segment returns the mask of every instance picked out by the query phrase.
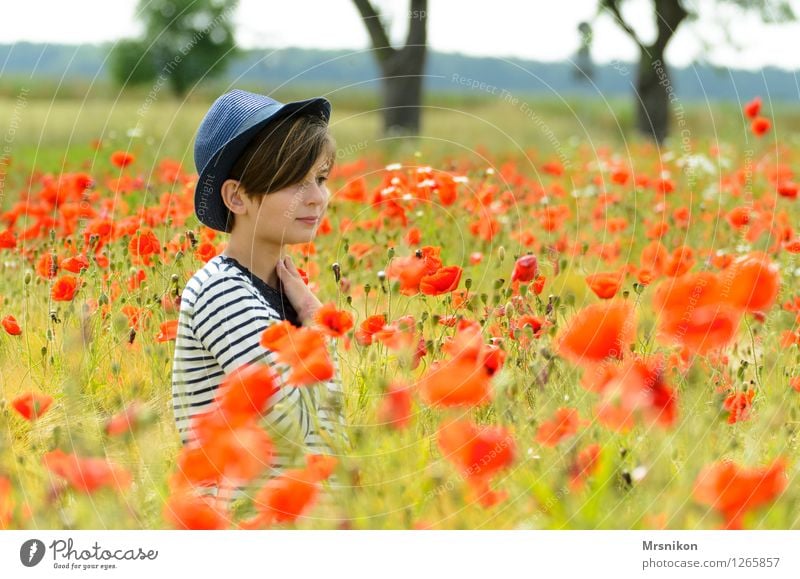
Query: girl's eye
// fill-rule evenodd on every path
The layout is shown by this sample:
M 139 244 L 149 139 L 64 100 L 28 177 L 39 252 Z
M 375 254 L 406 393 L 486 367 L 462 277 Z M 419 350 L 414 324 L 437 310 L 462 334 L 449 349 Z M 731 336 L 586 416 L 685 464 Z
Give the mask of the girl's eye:
M 326 176 L 318 176 L 317 179 L 318 184 L 321 184 L 327 180 L 329 178 Z

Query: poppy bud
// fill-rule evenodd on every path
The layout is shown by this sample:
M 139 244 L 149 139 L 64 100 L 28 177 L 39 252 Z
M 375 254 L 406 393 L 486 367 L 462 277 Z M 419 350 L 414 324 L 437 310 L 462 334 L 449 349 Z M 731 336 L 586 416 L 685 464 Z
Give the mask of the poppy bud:
M 538 260 L 535 255 L 529 254 L 517 259 L 513 269 L 511 281 L 519 281 L 525 283 L 532 281 L 538 276 Z

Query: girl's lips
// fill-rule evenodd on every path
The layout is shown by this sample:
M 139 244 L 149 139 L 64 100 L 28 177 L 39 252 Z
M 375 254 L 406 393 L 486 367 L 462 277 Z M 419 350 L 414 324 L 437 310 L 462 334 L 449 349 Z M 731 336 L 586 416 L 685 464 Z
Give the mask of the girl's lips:
M 313 225 L 316 224 L 319 220 L 318 218 L 299 218 L 296 220 L 309 225 Z

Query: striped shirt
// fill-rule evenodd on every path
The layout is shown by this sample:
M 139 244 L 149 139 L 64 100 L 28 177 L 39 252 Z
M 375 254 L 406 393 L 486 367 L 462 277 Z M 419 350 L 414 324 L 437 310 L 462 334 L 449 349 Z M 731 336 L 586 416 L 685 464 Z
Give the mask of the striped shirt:
M 271 287 L 230 256 L 217 255 L 192 276 L 182 292 L 172 371 L 173 411 L 182 445 L 196 445 L 197 441 L 191 429 L 191 417 L 212 411 L 215 394 L 224 378 L 245 363 L 259 362 L 271 365 L 280 381 L 278 390 L 260 421 L 275 442 L 273 465 L 266 468 L 263 475 L 245 486 L 234 489 L 232 499 L 252 497 L 267 480 L 288 468 L 303 467 L 306 453 L 337 454 L 338 440 L 350 443 L 344 430 L 343 409 L 344 402 L 338 356 L 333 338 L 327 339 L 334 367 L 334 378 L 311 386 L 292 386 L 285 382 L 291 369 L 277 360 L 276 353 L 259 344 L 264 328 L 283 319 L 300 326 L 297 314 L 284 293 Z M 218 487 L 210 487 L 207 492 L 217 495 Z M 337 484 L 333 476 L 329 483 Z

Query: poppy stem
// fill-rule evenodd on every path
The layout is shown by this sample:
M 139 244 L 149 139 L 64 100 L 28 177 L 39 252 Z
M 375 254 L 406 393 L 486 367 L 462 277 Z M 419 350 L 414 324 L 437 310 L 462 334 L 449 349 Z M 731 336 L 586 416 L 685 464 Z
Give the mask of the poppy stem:
M 762 386 L 760 378 L 759 371 L 756 349 L 753 332 L 746 314 L 744 315 L 745 322 L 751 342 L 751 347 L 753 355 L 754 372 L 756 384 L 761 391 Z

